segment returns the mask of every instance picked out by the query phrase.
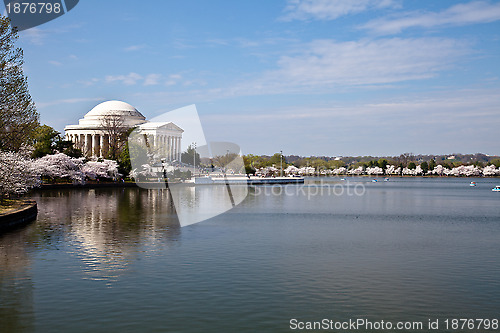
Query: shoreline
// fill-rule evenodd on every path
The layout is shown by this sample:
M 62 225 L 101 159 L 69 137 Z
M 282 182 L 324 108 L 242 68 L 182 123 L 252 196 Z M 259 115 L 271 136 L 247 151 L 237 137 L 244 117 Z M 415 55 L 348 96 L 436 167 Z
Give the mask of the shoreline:
M 14 229 L 20 227 L 29 223 L 35 220 L 37 216 L 38 211 L 37 206 L 37 202 L 33 200 L 25 199 L 20 199 L 21 203 L 20 206 L 6 212 L 0 214 L 0 233 L 6 231 Z
M 290 180 L 294 183 L 298 180 L 305 178 L 352 178 L 356 177 L 363 178 L 451 178 L 464 179 L 469 178 L 492 179 L 498 179 L 500 176 L 468 176 L 424 175 L 415 176 L 411 175 L 333 175 L 304 175 L 306 176 L 294 177 L 285 176 L 281 177 L 260 177 L 242 178 L 242 180 L 250 180 L 249 184 L 255 182 L 255 183 L 266 182 L 273 182 L 281 180 Z M 146 187 L 163 187 L 163 183 L 168 187 L 169 182 L 162 182 L 153 181 L 149 182 L 141 182 L 137 183 L 128 181 L 129 182 L 91 182 L 83 184 L 61 183 L 47 184 L 43 184 L 39 187 L 36 187 L 31 190 L 57 189 L 70 188 L 116 188 L 137 187 L 141 188 L 140 184 L 142 184 Z M 223 179 L 215 178 L 213 179 L 224 183 Z M 173 184 L 182 184 L 182 182 L 170 182 Z M 184 184 L 193 184 L 188 182 L 187 182 Z M 200 179 L 204 177 L 196 177 Z M 227 180 L 231 180 L 230 176 Z

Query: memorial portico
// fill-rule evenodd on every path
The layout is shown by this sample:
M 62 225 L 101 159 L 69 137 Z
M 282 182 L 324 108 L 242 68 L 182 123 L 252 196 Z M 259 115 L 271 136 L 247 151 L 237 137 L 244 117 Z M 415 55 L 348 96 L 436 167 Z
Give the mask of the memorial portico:
M 72 141 L 76 148 L 80 149 L 88 157 L 106 157 L 108 153 L 113 140 L 117 140 L 112 136 L 115 131 L 109 128 L 109 121 L 106 119 L 114 119 L 114 124 L 123 128 L 135 128 L 139 130 L 141 134 L 146 135 L 151 145 L 162 148 L 166 153 L 168 161 L 176 160 L 180 161 L 181 155 L 181 143 L 183 130 L 172 122 L 149 122 L 139 111 L 129 104 L 121 101 L 108 101 L 100 104 L 95 107 L 80 120 L 78 125 L 70 125 L 65 127 L 66 139 Z

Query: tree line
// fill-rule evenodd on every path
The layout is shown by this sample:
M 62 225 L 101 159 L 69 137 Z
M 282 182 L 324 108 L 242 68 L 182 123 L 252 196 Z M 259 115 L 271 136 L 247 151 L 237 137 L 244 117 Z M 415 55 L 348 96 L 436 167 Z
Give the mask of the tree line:
M 500 156 L 490 156 L 483 154 L 464 154 L 442 155 L 415 155 L 411 153 L 405 153 L 398 156 L 375 157 L 369 156 L 325 157 L 314 157 L 316 156 L 304 157 L 294 155 L 282 156 L 279 152 L 271 156 L 265 155 L 255 155 L 251 154 L 245 155 L 243 157 L 247 173 L 254 174 L 257 170 L 269 167 L 273 167 L 280 168 L 282 163 L 284 170 L 290 165 L 299 168 L 310 167 L 316 170 L 333 170 L 341 168 L 352 170 L 360 168 L 365 169 L 379 167 L 384 170 L 390 165 L 398 167 L 402 170 L 406 168 L 410 170 L 414 170 L 418 167 L 424 174 L 435 169 L 438 164 L 449 170 L 457 167 L 471 165 L 481 168 L 491 165 L 500 168 Z

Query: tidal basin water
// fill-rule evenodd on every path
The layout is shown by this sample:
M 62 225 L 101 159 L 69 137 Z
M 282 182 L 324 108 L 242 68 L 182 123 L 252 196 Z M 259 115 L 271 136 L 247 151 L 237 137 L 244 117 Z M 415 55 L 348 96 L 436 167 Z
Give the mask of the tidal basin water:
M 340 322 L 362 318 L 373 321 L 417 321 L 440 320 L 439 332 L 446 331 L 443 320 L 457 318 L 500 319 L 500 194 L 490 191 L 500 179 L 434 178 L 393 178 L 388 182 L 372 183 L 370 178 L 348 178 L 349 185 L 337 178 L 308 179 L 304 192 L 294 190 L 297 184 L 279 187 L 265 186 L 250 188 L 248 197 L 239 205 L 226 213 L 201 223 L 180 228 L 168 191 L 132 188 L 51 190 L 38 191 L 30 195 L 38 201 L 39 211 L 37 221 L 26 227 L 0 236 L 0 332 L 291 332 L 290 319 L 304 322 L 328 319 Z M 357 183 L 366 186 L 363 195 L 316 192 L 321 181 L 353 188 Z M 468 187 L 471 180 L 477 181 L 477 187 Z

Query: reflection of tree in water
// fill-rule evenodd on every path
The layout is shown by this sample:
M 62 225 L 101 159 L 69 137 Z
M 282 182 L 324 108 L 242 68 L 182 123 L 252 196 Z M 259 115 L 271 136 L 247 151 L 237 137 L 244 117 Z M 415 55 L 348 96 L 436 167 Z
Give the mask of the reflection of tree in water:
M 180 228 L 168 190 L 148 190 L 136 188 L 121 188 L 116 189 L 43 190 L 31 194 L 38 203 L 39 211 L 37 221 L 20 229 L 0 235 L 0 331 L 11 332 L 31 331 L 33 327 L 33 290 L 31 256 L 41 250 L 64 250 L 67 256 L 83 261 L 83 278 L 105 280 L 109 283 L 118 278 L 123 271 L 127 269 L 138 253 L 168 250 L 180 236 Z M 80 270 L 82 265 L 77 265 L 75 269 Z
M 39 206 L 39 214 L 37 222 L 41 237 L 48 246 L 57 246 L 64 239 L 65 243 L 78 247 L 76 253 L 79 258 L 86 263 L 85 270 L 92 278 L 116 278 L 136 256 L 136 252 L 164 250 L 180 237 L 180 228 L 172 201 L 168 190 L 148 190 L 136 188 L 119 188 L 109 189 L 95 189 L 39 191 L 35 196 Z
M 32 237 L 33 231 L 27 230 L 21 230 L 0 235 L 0 326 L 2 332 L 20 332 L 32 330 L 34 318 L 33 313 L 33 285 L 29 268 L 31 263 L 26 245 Z

